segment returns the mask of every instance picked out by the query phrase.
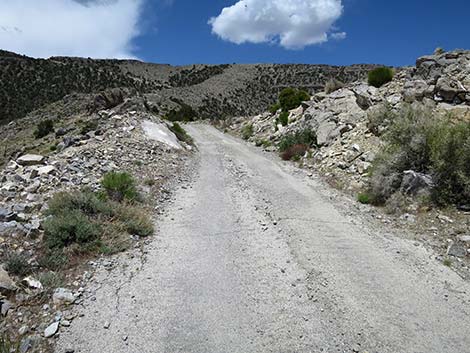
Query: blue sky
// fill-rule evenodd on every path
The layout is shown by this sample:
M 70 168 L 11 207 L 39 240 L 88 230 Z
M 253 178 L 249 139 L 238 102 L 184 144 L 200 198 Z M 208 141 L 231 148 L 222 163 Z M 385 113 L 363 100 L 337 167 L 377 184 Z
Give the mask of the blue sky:
M 461 48 L 470 49 L 468 18 L 470 11 L 470 0 L 454 0 L 447 3 L 435 0 L 422 1 L 348 0 L 123 0 L 0 0 L 0 48 L 38 57 L 45 57 L 55 55 L 69 55 L 97 57 L 136 57 L 145 61 L 175 64 L 210 63 L 256 63 L 265 62 L 288 63 L 319 63 L 341 65 L 357 63 L 378 63 L 397 66 L 414 64 L 416 57 L 432 52 L 438 46 L 448 49 Z

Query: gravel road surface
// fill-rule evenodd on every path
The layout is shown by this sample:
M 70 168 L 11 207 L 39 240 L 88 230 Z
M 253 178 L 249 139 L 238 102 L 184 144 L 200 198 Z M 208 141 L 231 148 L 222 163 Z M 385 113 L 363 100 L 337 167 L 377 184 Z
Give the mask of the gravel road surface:
M 470 286 L 453 271 L 434 260 L 433 254 L 418 244 L 400 237 L 391 237 L 386 230 L 377 230 L 334 199 L 332 191 L 316 178 L 254 147 L 202 123 L 186 127 L 199 147 L 199 158 L 192 183 L 180 186 L 165 214 L 157 219 L 157 235 L 141 256 L 122 255 L 118 267 L 98 271 L 80 317 L 74 319 L 71 328 L 62 328 L 56 352 L 122 353 L 246 353 L 265 352 L 288 353 L 319 352 L 461 353 L 470 352 Z

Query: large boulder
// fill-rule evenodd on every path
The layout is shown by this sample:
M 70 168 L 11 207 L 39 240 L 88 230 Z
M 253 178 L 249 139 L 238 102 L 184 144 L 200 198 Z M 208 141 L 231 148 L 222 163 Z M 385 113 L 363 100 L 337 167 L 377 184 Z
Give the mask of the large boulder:
M 462 83 L 457 80 L 450 77 L 440 77 L 437 82 L 435 90 L 437 97 L 442 99 L 443 101 L 451 103 L 460 103 L 465 101 L 467 92 L 465 88 Z
M 24 166 L 39 165 L 44 163 L 45 161 L 45 157 L 40 155 L 31 154 L 27 154 L 18 158 L 16 162 L 20 165 Z
M 434 86 L 428 85 L 426 81 L 422 80 L 414 80 L 410 81 L 407 81 L 404 86 L 403 93 L 403 98 L 405 102 L 412 103 L 416 101 L 422 101 L 424 97 L 432 98 L 433 96 Z
M 401 189 L 403 193 L 411 195 L 417 195 L 417 194 L 429 191 L 433 186 L 433 181 L 431 176 L 426 174 L 420 173 L 410 170 L 409 170 L 404 172 L 404 173 L 401 185 Z

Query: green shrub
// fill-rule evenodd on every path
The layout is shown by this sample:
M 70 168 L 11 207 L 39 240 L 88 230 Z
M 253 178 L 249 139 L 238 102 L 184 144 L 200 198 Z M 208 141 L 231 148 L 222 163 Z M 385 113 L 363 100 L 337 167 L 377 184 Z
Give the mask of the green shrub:
M 73 211 L 56 215 L 48 219 L 44 223 L 44 239 L 46 246 L 50 249 L 56 249 L 66 247 L 74 243 L 81 244 L 89 243 L 97 240 L 100 234 L 100 228 L 96 223 L 92 223 L 86 216 L 78 210 Z
M 380 67 L 370 71 L 368 75 L 368 84 L 378 88 L 389 82 L 393 80 L 394 75 L 394 71 L 391 68 L 387 67 Z
M 50 291 L 63 286 L 63 285 L 65 281 L 64 277 L 60 274 L 55 272 L 47 272 L 41 274 L 38 279 L 46 290 Z
M 326 82 L 324 90 L 326 94 L 329 94 L 334 92 L 344 87 L 344 83 L 334 78 L 331 78 Z
M 39 122 L 34 133 L 35 138 L 39 139 L 48 135 L 54 131 L 54 124 L 52 120 L 49 119 Z
M 288 120 L 289 116 L 289 112 L 285 111 L 281 112 L 277 120 L 277 122 L 281 124 L 283 126 L 287 126 L 289 121 Z
M 179 106 L 181 107 L 177 110 L 172 110 L 167 114 L 166 119 L 173 122 L 176 121 L 182 121 L 187 122 L 196 120 L 198 117 L 198 113 L 190 106 L 180 101 L 178 101 Z
M 467 205 L 470 204 L 470 123 L 464 122 L 453 125 L 448 122 L 443 122 L 439 125 L 437 125 L 431 143 L 431 154 L 432 168 L 435 186 L 433 190 L 433 200 L 439 204 L 449 204 L 447 203 Z
M 106 190 L 107 195 L 113 200 L 120 202 L 125 200 L 132 201 L 138 200 L 139 196 L 134 178 L 129 174 L 125 172 L 110 172 L 105 175 L 101 183 L 102 187 Z
M 284 152 L 285 151 L 292 146 L 297 145 L 305 145 L 309 147 L 316 145 L 317 141 L 316 135 L 314 131 L 309 129 L 304 129 L 294 133 L 288 134 L 283 137 L 279 143 L 278 147 L 280 152 Z
M 181 125 L 176 122 L 174 122 L 170 129 L 176 136 L 178 139 L 179 140 L 184 142 L 188 144 L 193 144 L 193 139 L 188 135 L 186 131 Z
M 401 111 L 397 112 L 391 124 L 383 137 L 386 143 L 383 149 L 374 162 L 370 184 L 371 192 L 378 203 L 383 203 L 393 195 L 400 187 L 403 177 L 403 172 L 409 170 L 432 175 L 434 184 L 432 191 L 432 200 L 438 204 L 468 204 L 470 197 L 470 123 L 466 122 L 455 124 L 448 118 L 434 116 L 427 108 L 406 106 Z
M 377 136 L 381 136 L 387 129 L 395 119 L 397 115 L 397 113 L 393 111 L 389 104 L 380 104 L 382 105 L 375 106 L 370 108 L 367 113 L 367 127 L 373 134 Z
M 302 102 L 311 99 L 308 93 L 304 91 L 293 88 L 286 88 L 281 91 L 279 98 L 279 103 L 283 111 L 287 111 L 299 107 Z
M 31 273 L 33 269 L 31 265 L 28 261 L 28 258 L 22 254 L 14 253 L 9 255 L 8 254 L 5 264 L 5 270 L 10 274 L 22 277 L 26 276 Z
M 271 114 L 275 114 L 280 108 L 281 110 L 281 106 L 280 103 L 277 103 L 273 104 L 273 105 L 269 107 L 269 111 Z
M 249 138 L 253 136 L 254 132 L 253 126 L 252 124 L 248 124 L 244 126 L 241 131 L 242 137 L 244 140 L 248 140 Z
M 101 214 L 111 216 L 115 213 L 107 202 L 101 199 L 89 189 L 85 189 L 81 191 L 63 192 L 57 193 L 49 200 L 47 214 L 50 215 L 59 215 L 63 213 L 70 213 L 78 210 L 88 216 L 93 216 Z
M 90 132 L 93 131 L 97 130 L 99 125 L 97 120 L 90 120 L 85 122 L 84 122 L 81 128 L 80 133 L 81 135 L 85 135 Z
M 310 147 L 304 144 L 296 144 L 292 146 L 291 146 L 281 153 L 281 158 L 286 161 L 293 159 L 298 159 L 304 156 Z
M 357 197 L 358 202 L 362 204 L 369 204 L 373 203 L 372 201 L 373 197 L 370 194 L 366 193 L 359 193 Z
M 46 251 L 43 255 L 38 258 L 38 263 L 40 267 L 47 269 L 51 271 L 57 271 L 62 269 L 67 266 L 69 260 L 66 254 L 60 249 L 46 249 Z
M 141 237 L 148 237 L 154 233 L 154 225 L 152 221 L 144 211 L 134 207 L 129 207 L 124 205 L 119 207 L 118 213 L 118 217 L 124 226 L 127 233 L 133 235 L 137 235 Z

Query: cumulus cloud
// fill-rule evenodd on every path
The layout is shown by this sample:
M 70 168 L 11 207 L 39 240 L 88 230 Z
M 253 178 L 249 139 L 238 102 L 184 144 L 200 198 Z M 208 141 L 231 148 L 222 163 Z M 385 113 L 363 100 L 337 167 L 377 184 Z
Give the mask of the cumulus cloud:
M 132 41 L 139 33 L 139 19 L 144 0 L 0 0 L 0 48 L 35 57 L 64 56 L 78 56 L 100 58 L 133 58 Z
M 328 33 L 332 28 L 334 22 L 340 18 L 343 12 L 342 0 L 240 0 L 232 6 L 224 8 L 218 16 L 210 19 L 209 23 L 212 27 L 212 32 L 224 40 L 239 44 L 248 42 L 255 43 L 275 42 L 288 49 L 298 49 L 310 45 L 328 41 Z

